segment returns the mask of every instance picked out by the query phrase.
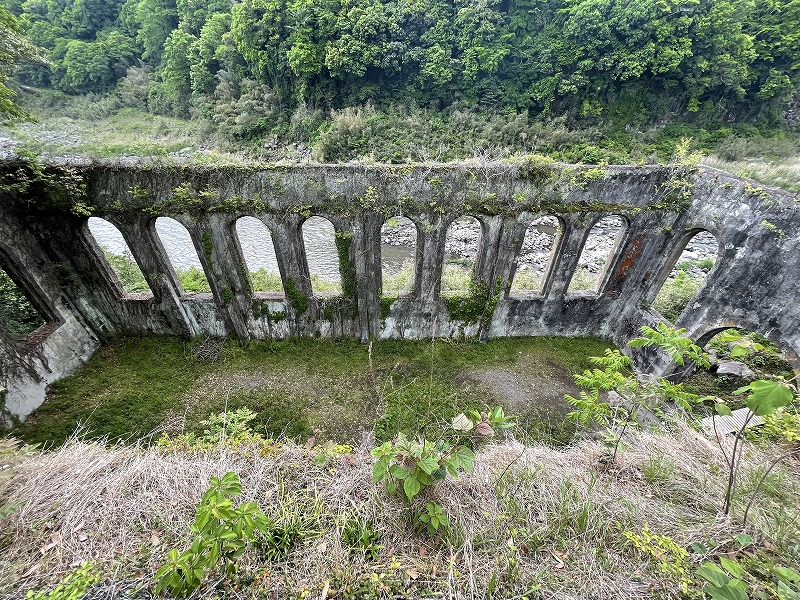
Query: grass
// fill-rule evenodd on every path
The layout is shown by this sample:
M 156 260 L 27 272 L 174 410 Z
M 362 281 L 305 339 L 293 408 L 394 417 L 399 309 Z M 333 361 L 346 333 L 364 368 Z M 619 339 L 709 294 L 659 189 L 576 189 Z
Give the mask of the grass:
M 106 436 L 113 441 L 135 439 L 184 418 L 187 431 L 198 431 L 199 422 L 212 413 L 247 406 L 258 414 L 258 429 L 274 437 L 282 435 L 302 440 L 315 433 L 317 438 L 346 442 L 359 442 L 364 431 L 374 430 L 380 439 L 400 431 L 434 430 L 441 421 L 461 411 L 494 403 L 504 404 L 508 413 L 520 415 L 525 431 L 538 438 L 567 442 L 573 431 L 564 422 L 563 394 L 576 392 L 570 374 L 588 367 L 587 356 L 602 354 L 608 343 L 591 338 L 539 338 L 492 340 L 487 343 L 438 341 L 434 343 L 390 340 L 373 343 L 371 372 L 367 346 L 351 341 L 309 340 L 252 343 L 246 350 L 233 342 L 225 343 L 217 362 L 199 363 L 193 357 L 193 346 L 174 338 L 151 337 L 140 339 L 121 339 L 99 351 L 78 373 L 51 386 L 47 401 L 13 434 L 30 443 L 62 444 L 81 422 L 91 436 Z
M 737 160 L 728 160 L 715 156 L 711 156 L 703 160 L 704 165 L 716 168 L 742 177 L 749 178 L 766 185 L 782 188 L 790 192 L 800 192 L 800 154 L 796 156 L 770 159 L 756 158 L 741 158 Z
M 427 498 L 439 502 L 452 521 L 450 531 L 434 537 L 412 529 L 408 509 L 371 480 L 373 461 L 364 448 L 325 455 L 304 445 L 285 444 L 264 455 L 242 448 L 192 454 L 72 440 L 56 452 L 4 452 L 14 477 L 0 473 L 0 503 L 16 506 L 0 533 L 0 592 L 23 596 L 26 590 L 50 587 L 83 560 L 93 560 L 106 586 L 113 581 L 125 588 L 153 588 L 153 575 L 171 548 L 187 548 L 196 506 L 211 478 L 232 470 L 240 476 L 243 501 L 255 501 L 272 521 L 274 529 L 292 537 L 272 555 L 255 546 L 237 559 L 237 574 L 211 578 L 193 597 L 345 598 L 524 598 L 683 599 L 682 578 L 695 598 L 701 596 L 697 567 L 720 556 L 738 560 L 770 582 L 770 568 L 796 566 L 799 560 L 800 462 L 788 462 L 770 477 L 746 531 L 754 541 L 743 549 L 734 539 L 743 532 L 739 521 L 717 516 L 725 482 L 724 455 L 709 438 L 679 423 L 658 431 L 633 431 L 615 469 L 600 468 L 603 442 L 587 440 L 565 449 L 500 440 L 477 451 L 474 472 L 434 484 Z M 733 514 L 740 514 L 750 489 L 777 448 L 752 447 L 746 453 L 740 474 L 744 483 Z M 651 552 L 634 547 L 629 540 L 645 528 L 668 541 Z M 349 534 L 354 522 L 369 536 Z M 680 566 L 681 579 L 664 566 Z M 675 549 L 686 549 L 682 559 Z
M 653 307 L 668 320 L 672 322 L 676 321 L 704 281 L 704 277 L 694 276 L 684 270 L 679 269 L 674 277 L 667 279 L 653 302 Z

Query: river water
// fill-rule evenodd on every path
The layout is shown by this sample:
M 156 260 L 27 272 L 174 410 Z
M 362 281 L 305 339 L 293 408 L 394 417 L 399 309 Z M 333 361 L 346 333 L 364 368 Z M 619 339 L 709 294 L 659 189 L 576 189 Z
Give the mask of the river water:
M 326 281 L 339 281 L 338 255 L 335 244 L 333 226 L 326 218 L 312 217 L 303 224 L 303 236 L 310 273 Z M 243 217 L 236 222 L 236 230 L 248 269 L 252 272 L 262 269 L 275 273 L 279 272 L 272 239 L 268 228 L 259 220 L 253 217 Z M 156 230 L 174 269 L 201 268 L 201 264 L 187 230 L 176 220 L 160 216 L 156 221 Z M 130 257 L 131 253 L 121 234 L 117 228 L 105 220 L 92 217 L 89 221 L 89 228 L 99 245 L 109 252 Z M 394 274 L 400 271 L 404 264 L 412 260 L 416 238 L 415 233 L 410 245 L 382 244 L 383 269 L 385 273 Z

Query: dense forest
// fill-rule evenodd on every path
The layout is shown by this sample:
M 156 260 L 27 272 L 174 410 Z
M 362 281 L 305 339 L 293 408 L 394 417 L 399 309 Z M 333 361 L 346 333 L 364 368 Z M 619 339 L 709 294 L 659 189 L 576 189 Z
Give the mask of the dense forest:
M 678 122 L 711 129 L 745 124 L 766 129 L 781 127 L 786 103 L 800 87 L 800 0 L 357 0 L 0 0 L 17 19 L 33 43 L 46 50 L 49 64 L 33 61 L 21 64 L 15 80 L 24 86 L 55 89 L 72 95 L 114 93 L 126 104 L 157 114 L 204 119 L 235 140 L 257 139 L 277 130 L 282 138 L 306 139 L 330 126 L 331 115 L 339 115 L 337 144 L 347 137 L 348 119 L 363 122 L 374 111 L 425 111 L 425 120 L 445 114 L 451 128 L 467 130 L 475 124 L 457 122 L 475 115 L 502 115 L 503 126 L 516 121 L 515 136 L 525 138 L 527 122 L 566 117 L 574 128 L 602 124 L 604 131 L 624 131 Z M 331 147 L 323 155 L 347 154 L 347 149 Z

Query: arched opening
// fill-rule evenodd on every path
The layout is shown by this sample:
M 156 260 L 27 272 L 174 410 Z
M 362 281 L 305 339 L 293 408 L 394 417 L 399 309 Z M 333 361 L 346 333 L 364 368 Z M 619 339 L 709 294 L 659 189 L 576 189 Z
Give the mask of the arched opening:
M 708 353 L 710 369 L 698 369 L 692 372 L 685 384 L 688 390 L 703 396 L 709 396 L 722 399 L 732 408 L 742 408 L 747 394 L 734 394 L 736 390 L 756 379 L 767 379 L 778 377 L 793 378 L 798 364 L 795 356 L 789 356 L 786 351 L 758 333 L 741 327 L 718 327 L 707 332 L 696 341 Z
M 512 292 L 527 294 L 541 294 L 548 274 L 550 270 L 556 244 L 562 230 L 559 220 L 553 216 L 546 216 L 533 221 L 526 230 L 521 249 L 516 261 L 516 268 L 511 287 Z
M 480 222 L 473 216 L 462 216 L 451 223 L 447 231 L 445 242 L 446 257 L 442 275 L 441 289 L 442 293 L 468 292 L 473 277 L 481 239 L 482 229 Z
M 4 270 L 0 267 L 0 338 L 9 342 L 22 339 L 46 323 L 46 319 L 36 308 L 24 293 Z
M 244 216 L 237 220 L 235 226 L 238 239 L 252 287 L 253 292 L 284 293 L 283 286 L 272 237 L 269 229 L 261 220 L 254 217 Z
M 719 245 L 715 236 L 708 231 L 702 230 L 690 236 L 678 257 L 673 260 L 671 270 L 651 304 L 663 317 L 672 322 L 676 322 L 704 283 L 715 265 L 719 254 Z
M 156 230 L 159 237 L 180 283 L 182 290 L 187 293 L 210 292 L 210 286 L 188 231 L 184 226 L 174 219 L 167 217 L 157 217 L 155 224 Z
M 382 290 L 382 295 L 388 297 L 398 297 L 410 293 L 414 286 L 415 274 L 415 262 L 417 242 L 417 228 L 413 221 L 405 217 L 397 216 L 387 219 L 381 229 Z
M 302 224 L 302 233 L 313 294 L 342 294 L 342 289 L 338 252 L 336 242 L 336 233 L 333 225 L 328 219 L 318 216 L 312 216 Z
M 593 225 L 583 246 L 576 270 L 573 272 L 568 289 L 569 292 L 583 291 L 598 292 L 606 270 L 613 259 L 626 228 L 626 222 L 622 217 L 614 215 L 602 218 Z
M 145 294 L 152 294 L 149 286 L 141 270 L 123 236 L 116 226 L 102 218 L 90 217 L 88 221 L 88 227 L 91 234 L 98 246 L 103 252 L 107 261 L 115 273 L 126 294 L 130 295 Z

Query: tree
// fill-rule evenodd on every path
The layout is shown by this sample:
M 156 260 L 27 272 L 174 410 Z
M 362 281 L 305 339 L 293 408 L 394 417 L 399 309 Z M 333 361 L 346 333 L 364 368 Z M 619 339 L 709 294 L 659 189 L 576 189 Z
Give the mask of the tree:
M 16 65 L 21 61 L 28 60 L 42 63 L 46 62 L 40 51 L 24 36 L 20 20 L 0 5 L 0 120 L 8 118 L 17 119 L 28 117 L 27 113 L 13 102 L 15 92 L 7 86 L 6 82 L 13 72 Z

